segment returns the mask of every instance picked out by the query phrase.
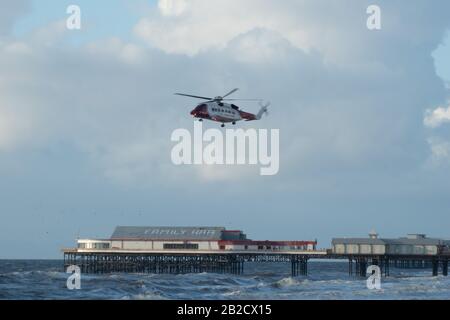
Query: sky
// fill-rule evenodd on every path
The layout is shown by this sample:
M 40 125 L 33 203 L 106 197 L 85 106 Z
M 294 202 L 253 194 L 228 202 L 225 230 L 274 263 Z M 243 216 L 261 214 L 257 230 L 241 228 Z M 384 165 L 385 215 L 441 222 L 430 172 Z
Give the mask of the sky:
M 425 1 L 387 1 L 227 0 L 92 1 L 0 0 L 0 258 L 61 258 L 60 248 L 74 246 L 77 237 L 108 238 L 116 225 L 155 226 L 222 226 L 232 229 L 242 229 L 253 239 L 290 240 L 317 239 L 321 248 L 329 247 L 332 237 L 366 236 L 373 228 L 383 237 L 397 237 L 412 233 L 425 233 L 430 236 L 450 238 L 450 2 L 438 0 L 431 6 Z M 210 96 L 221 95 L 236 87 L 241 88 L 236 97 L 259 97 L 271 101 L 270 114 L 259 122 L 239 123 L 240 128 L 280 129 L 280 172 L 274 176 L 260 176 L 258 166 L 175 166 L 171 161 L 171 133 L 178 128 L 193 129 L 193 120 L 189 113 L 197 101 L 173 96 L 174 91 Z M 81 30 L 68 30 L 66 7 L 75 3 L 81 7 Z M 375 3 L 381 8 L 381 30 L 368 30 L 366 8 Z M 245 103 L 240 107 L 256 112 L 259 106 Z M 205 128 L 218 128 L 216 123 L 204 123 Z

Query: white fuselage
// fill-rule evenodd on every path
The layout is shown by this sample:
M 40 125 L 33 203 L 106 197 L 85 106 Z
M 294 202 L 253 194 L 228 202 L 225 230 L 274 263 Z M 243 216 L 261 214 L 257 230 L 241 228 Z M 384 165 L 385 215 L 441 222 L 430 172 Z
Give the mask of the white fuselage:
M 209 102 L 208 104 L 207 102 L 208 108 L 208 114 L 210 115 L 211 119 L 216 121 L 223 122 L 234 122 L 242 120 L 242 118 L 238 110 L 234 109 L 230 104 L 213 102 Z
M 237 106 L 225 103 L 212 101 L 210 102 L 206 102 L 198 105 L 191 113 L 194 117 L 202 119 L 207 119 L 223 123 L 236 122 L 244 119 L 243 118 Z

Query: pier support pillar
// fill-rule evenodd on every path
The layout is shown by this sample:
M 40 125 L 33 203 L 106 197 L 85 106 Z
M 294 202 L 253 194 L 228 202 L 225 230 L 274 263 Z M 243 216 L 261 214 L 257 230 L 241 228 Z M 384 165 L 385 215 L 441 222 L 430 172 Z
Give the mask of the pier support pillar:
M 296 257 L 292 257 L 291 262 L 291 275 L 292 277 L 296 277 L 298 274 L 298 261 Z
M 447 260 L 443 260 L 442 263 L 443 274 L 444 276 L 448 276 L 448 260 L 446 259 Z
M 385 258 L 384 269 L 385 276 L 388 277 L 390 274 L 390 263 L 389 258 Z
M 433 276 L 438 276 L 439 263 L 438 260 L 433 260 L 432 263 L 432 272 Z
M 361 262 L 360 276 L 365 277 L 367 276 L 367 261 L 366 259 L 362 259 Z
M 293 256 L 292 258 L 291 256 L 291 273 L 292 277 L 295 277 L 299 275 L 304 275 L 306 276 L 308 272 L 308 257 L 304 256 L 300 256 L 300 257 Z
M 363 257 L 357 257 L 356 260 L 355 270 L 355 274 L 362 277 L 366 277 L 367 269 L 367 259 Z
M 348 265 L 349 263 L 348 268 L 349 275 L 352 275 L 353 273 L 353 259 L 351 258 L 347 259 L 349 260 Z

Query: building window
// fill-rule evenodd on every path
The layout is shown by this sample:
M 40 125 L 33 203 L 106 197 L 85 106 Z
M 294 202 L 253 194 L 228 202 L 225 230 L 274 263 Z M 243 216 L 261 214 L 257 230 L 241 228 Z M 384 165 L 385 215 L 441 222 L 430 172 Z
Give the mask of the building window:
M 220 245 L 219 248 L 221 250 L 225 250 L 225 246 L 224 245 Z
M 197 250 L 199 249 L 199 245 L 198 244 L 184 243 L 164 243 L 163 248 L 169 250 Z
M 258 250 L 264 250 L 264 246 L 260 246 L 262 245 L 258 246 Z
M 93 249 L 109 249 L 109 244 L 107 243 L 94 243 L 93 245 Z

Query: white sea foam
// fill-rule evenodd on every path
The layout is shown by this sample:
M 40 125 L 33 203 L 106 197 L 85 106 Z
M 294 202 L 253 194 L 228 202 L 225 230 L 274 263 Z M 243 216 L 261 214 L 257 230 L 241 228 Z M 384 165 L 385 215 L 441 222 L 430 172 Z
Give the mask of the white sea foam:
M 287 287 L 296 286 L 300 285 L 300 281 L 297 279 L 290 277 L 286 277 L 288 278 L 284 278 L 274 283 L 276 284 L 273 284 L 277 287 Z

